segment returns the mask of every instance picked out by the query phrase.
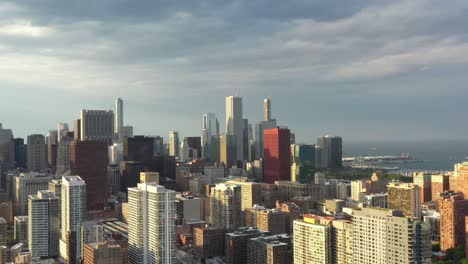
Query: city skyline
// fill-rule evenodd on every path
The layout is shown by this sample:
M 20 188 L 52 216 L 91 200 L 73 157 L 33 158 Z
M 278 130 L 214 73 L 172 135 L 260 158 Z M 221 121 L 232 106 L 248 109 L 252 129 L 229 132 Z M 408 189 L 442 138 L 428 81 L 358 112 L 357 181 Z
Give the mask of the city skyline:
M 299 142 L 310 143 L 323 134 L 339 135 L 350 141 L 393 139 L 398 140 L 429 139 L 466 139 L 467 124 L 460 122 L 468 113 L 465 104 L 467 96 L 465 71 L 468 67 L 467 36 L 464 27 L 466 2 L 454 1 L 449 5 L 435 1 L 384 1 L 376 3 L 361 1 L 337 5 L 330 1 L 299 1 L 271 6 L 261 2 L 235 1 L 229 4 L 210 1 L 202 3 L 175 3 L 143 2 L 137 6 L 126 2 L 102 1 L 91 4 L 58 4 L 46 0 L 39 2 L 5 1 L 0 4 L 0 35 L 3 39 L 0 54 L 6 61 L 0 75 L 0 118 L 5 127 L 14 129 L 16 138 L 38 133 L 44 134 L 60 121 L 71 124 L 81 109 L 113 109 L 112 103 L 118 96 L 125 100 L 125 123 L 133 126 L 136 134 L 167 136 L 169 131 L 176 130 L 183 136 L 200 135 L 199 120 L 204 112 L 217 113 L 220 124 L 224 123 L 224 97 L 231 95 L 243 97 L 244 115 L 253 125 L 262 119 L 262 102 L 264 98 L 272 98 L 272 113 L 281 125 L 288 126 L 297 136 Z M 462 127 L 448 130 L 455 123 Z

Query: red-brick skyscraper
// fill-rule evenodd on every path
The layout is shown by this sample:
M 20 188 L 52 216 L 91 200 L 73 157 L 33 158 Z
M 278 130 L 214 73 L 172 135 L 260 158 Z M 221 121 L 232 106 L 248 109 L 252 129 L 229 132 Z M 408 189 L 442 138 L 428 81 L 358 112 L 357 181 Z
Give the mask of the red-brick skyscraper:
M 108 146 L 106 142 L 100 141 L 87 140 L 85 141 L 74 141 L 70 143 L 70 167 L 72 175 L 78 175 L 86 182 L 87 196 L 87 210 L 101 210 L 105 205 L 108 198 L 107 189 L 107 175 L 108 153 Z
M 289 181 L 291 177 L 290 160 L 290 130 L 286 128 L 281 128 L 277 127 L 277 128 L 268 129 L 264 130 L 264 177 L 263 181 L 267 183 L 273 183 L 276 181 Z

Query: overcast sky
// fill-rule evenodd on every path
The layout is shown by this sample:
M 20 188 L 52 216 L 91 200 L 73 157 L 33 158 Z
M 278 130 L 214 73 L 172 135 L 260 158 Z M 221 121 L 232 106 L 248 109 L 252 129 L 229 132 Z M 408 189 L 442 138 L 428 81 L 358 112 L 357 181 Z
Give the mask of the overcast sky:
M 168 130 L 178 130 L 181 136 L 200 135 L 201 115 L 205 112 L 216 112 L 224 132 L 225 97 L 231 95 L 243 96 L 244 116 L 256 124 L 262 117 L 262 99 L 272 97 L 274 116 L 280 124 L 291 128 L 300 142 L 312 142 L 323 133 L 342 135 L 345 141 L 434 139 L 468 139 L 468 2 L 464 0 L 443 1 L 413 0 L 370 1 L 294 0 L 282 1 L 260 0 L 211 0 L 177 1 L 83 0 L 79 1 L 17 0 L 0 2 L 0 121 L 5 127 L 13 129 L 15 136 L 46 132 L 55 128 L 58 121 L 72 123 L 82 109 L 112 109 L 115 97 L 123 97 L 125 106 L 125 123 L 134 126 L 136 134 L 161 135 L 167 138 Z

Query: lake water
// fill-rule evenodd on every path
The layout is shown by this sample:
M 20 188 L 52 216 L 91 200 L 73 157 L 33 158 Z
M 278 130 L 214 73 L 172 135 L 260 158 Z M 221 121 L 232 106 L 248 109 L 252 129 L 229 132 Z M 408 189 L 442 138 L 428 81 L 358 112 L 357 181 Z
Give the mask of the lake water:
M 399 156 L 403 153 L 407 153 L 415 159 L 425 161 L 422 163 L 415 163 L 393 164 L 388 166 L 397 166 L 402 169 L 433 170 L 453 170 L 453 164 L 468 160 L 468 141 L 461 141 L 439 140 L 437 141 L 421 141 L 381 142 L 349 143 L 343 141 L 343 156 L 367 156 L 390 155 L 395 155 Z

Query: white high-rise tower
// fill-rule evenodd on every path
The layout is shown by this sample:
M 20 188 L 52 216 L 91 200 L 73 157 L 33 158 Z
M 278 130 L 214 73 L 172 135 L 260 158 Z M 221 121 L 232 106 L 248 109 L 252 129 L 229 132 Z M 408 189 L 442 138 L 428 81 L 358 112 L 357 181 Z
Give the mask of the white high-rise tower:
M 128 188 L 128 195 L 129 218 L 128 222 L 129 238 L 128 242 L 129 246 L 129 263 L 140 264 L 151 264 L 162 263 L 169 264 L 175 262 L 175 251 L 176 247 L 175 240 L 176 236 L 175 231 L 175 192 L 167 189 L 155 183 L 143 183 L 134 188 Z
M 56 197 L 54 193 L 48 190 L 38 191 L 37 195 L 30 195 L 28 202 L 28 245 L 33 257 L 57 257 L 59 254 L 59 240 L 60 236 L 59 213 L 59 197 Z
M 61 228 L 60 251 L 60 256 L 68 261 L 69 257 L 67 247 L 67 237 L 70 232 L 75 232 L 79 223 L 86 219 L 87 206 L 86 205 L 86 183 L 78 176 L 62 176 L 61 193 Z
M 242 98 L 240 97 L 228 96 L 230 97 L 226 97 L 226 134 L 235 136 L 237 144 L 236 145 L 237 156 L 237 160 L 243 161 L 243 123 Z
M 123 133 L 122 135 L 124 123 L 123 118 L 123 101 L 121 98 L 117 98 L 115 101 L 114 109 L 115 115 L 114 131 L 116 135 L 118 141 L 121 142 L 123 138 Z

